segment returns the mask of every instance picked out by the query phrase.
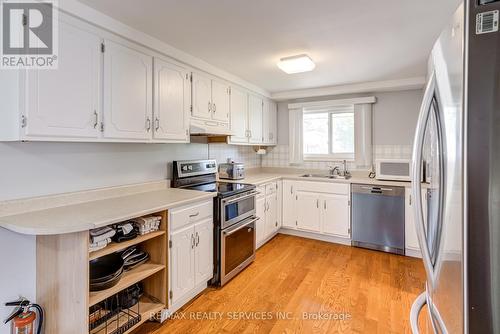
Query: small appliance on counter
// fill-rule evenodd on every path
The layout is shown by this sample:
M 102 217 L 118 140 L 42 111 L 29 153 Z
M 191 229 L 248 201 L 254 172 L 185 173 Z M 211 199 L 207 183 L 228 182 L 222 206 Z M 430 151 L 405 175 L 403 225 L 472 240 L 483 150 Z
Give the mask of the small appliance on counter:
M 376 174 L 375 178 L 378 180 L 401 181 L 410 181 L 410 176 L 411 160 L 407 159 L 380 159 L 375 161 L 376 169 Z
M 222 179 L 237 180 L 244 179 L 245 175 L 245 168 L 243 163 L 237 163 L 229 161 L 226 163 L 219 164 L 219 178 Z

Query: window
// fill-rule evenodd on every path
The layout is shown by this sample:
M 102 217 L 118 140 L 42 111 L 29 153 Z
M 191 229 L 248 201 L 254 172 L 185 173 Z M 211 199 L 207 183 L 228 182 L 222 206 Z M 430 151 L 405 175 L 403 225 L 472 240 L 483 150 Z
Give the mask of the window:
M 340 159 L 353 160 L 355 153 L 354 113 L 353 106 L 344 107 L 329 110 L 315 111 L 304 111 L 303 118 L 303 152 L 305 160 L 336 160 Z

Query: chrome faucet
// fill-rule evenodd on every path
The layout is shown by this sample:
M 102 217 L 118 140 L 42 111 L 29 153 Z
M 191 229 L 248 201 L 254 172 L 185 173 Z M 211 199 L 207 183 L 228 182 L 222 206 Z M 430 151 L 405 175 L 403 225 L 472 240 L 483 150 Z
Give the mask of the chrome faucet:
M 337 175 L 339 175 L 340 171 L 338 166 L 329 166 L 329 172 L 330 176 L 334 176 L 335 174 L 336 171 Z

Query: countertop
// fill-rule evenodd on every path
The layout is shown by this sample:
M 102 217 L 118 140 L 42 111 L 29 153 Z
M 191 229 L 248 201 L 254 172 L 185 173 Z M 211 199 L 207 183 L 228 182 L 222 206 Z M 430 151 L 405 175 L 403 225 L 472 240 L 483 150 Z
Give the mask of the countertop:
M 0 217 L 0 227 L 22 234 L 35 235 L 51 235 L 71 233 L 84 231 L 124 221 L 137 217 L 215 197 L 215 193 L 169 188 L 102 199 L 23 213 L 9 216 Z
M 235 182 L 259 185 L 281 179 L 305 181 L 322 182 L 339 183 L 356 184 L 354 183 L 365 184 L 406 187 L 407 188 L 411 187 L 411 182 L 399 181 L 389 181 L 373 179 L 369 178 L 367 172 L 352 172 L 352 177 L 349 179 L 331 179 L 319 177 L 301 177 L 301 175 L 308 174 L 328 174 L 328 171 L 311 171 L 288 168 L 255 168 L 251 169 L 247 169 L 245 178 L 238 180 L 220 180 L 227 182 Z

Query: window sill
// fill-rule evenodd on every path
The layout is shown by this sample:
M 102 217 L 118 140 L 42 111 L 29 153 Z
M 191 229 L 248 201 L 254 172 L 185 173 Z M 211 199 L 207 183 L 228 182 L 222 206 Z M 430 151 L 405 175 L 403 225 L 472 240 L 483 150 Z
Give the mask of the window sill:
M 303 159 L 304 162 L 341 162 L 346 159 L 346 162 L 355 162 L 355 158 L 351 157 L 341 157 L 323 156 L 304 156 Z

